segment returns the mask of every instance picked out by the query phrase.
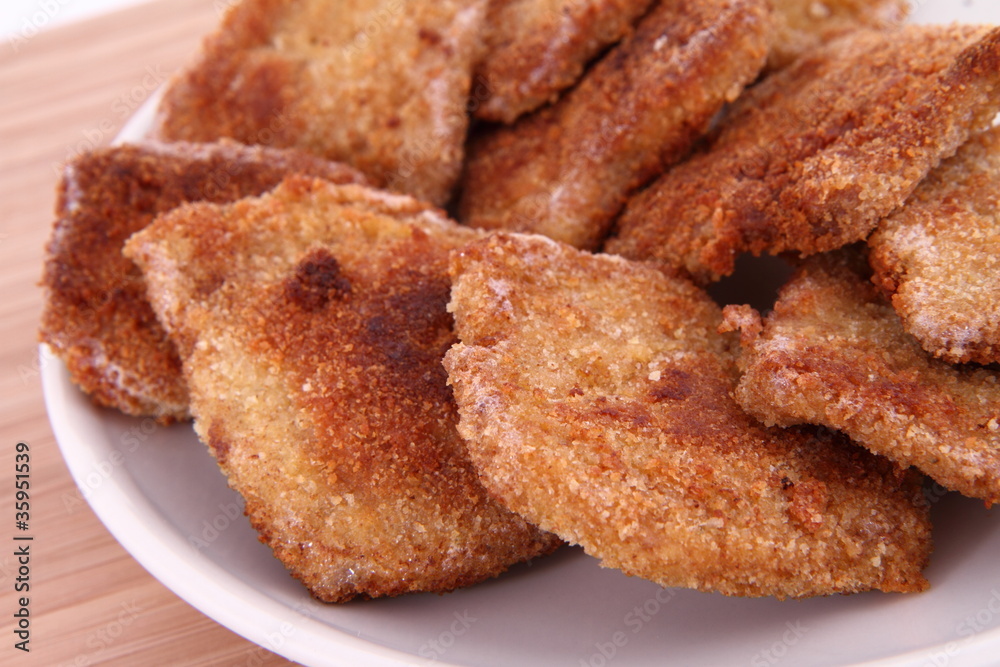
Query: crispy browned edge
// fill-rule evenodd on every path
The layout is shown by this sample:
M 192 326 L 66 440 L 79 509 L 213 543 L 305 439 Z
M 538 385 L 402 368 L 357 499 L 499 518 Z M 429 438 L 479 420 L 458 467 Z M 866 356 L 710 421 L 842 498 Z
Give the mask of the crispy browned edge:
M 148 303 L 140 270 L 120 253 L 126 240 L 160 214 L 188 201 L 230 201 L 264 191 L 278 184 L 287 174 L 301 172 L 341 182 L 364 182 L 363 176 L 348 167 L 299 152 L 247 147 L 229 141 L 215 144 L 145 142 L 104 148 L 80 155 L 67 164 L 57 190 L 56 219 L 47 248 L 42 280 L 44 300 L 39 337 L 67 366 L 71 379 L 98 403 L 136 416 L 152 416 L 165 423 L 188 418 L 188 398 L 177 354 Z
M 874 282 L 890 299 L 906 330 L 920 341 L 925 350 L 950 363 L 1000 363 L 1000 261 L 997 251 L 1000 228 L 1000 127 L 995 127 L 967 142 L 957 155 L 932 172 L 902 208 L 881 223 L 868 240 Z
M 812 423 L 840 430 L 864 446 L 905 466 L 915 466 L 943 486 L 990 503 L 1000 501 L 1000 376 L 994 368 L 952 365 L 932 358 L 903 328 L 897 314 L 869 280 L 870 273 L 864 254 L 853 248 L 812 257 L 801 265 L 781 293 L 772 313 L 762 323 L 752 311 L 726 309 L 731 328 L 743 328 L 742 378 L 735 394 L 742 407 L 767 424 L 783 426 Z

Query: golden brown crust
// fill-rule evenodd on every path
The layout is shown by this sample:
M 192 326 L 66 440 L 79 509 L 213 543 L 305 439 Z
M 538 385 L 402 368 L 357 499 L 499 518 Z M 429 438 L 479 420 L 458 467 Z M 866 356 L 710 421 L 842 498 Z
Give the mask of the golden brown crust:
M 871 28 L 887 30 L 900 27 L 905 21 L 909 13 L 910 3 L 906 0 L 772 0 L 775 14 L 775 33 L 766 69 L 773 71 L 788 66 L 795 60 L 811 51 L 852 31 L 863 28 Z
M 1000 128 L 995 128 L 970 140 L 955 157 L 944 163 L 926 179 L 902 208 L 881 223 L 869 239 L 870 260 L 875 272 L 873 279 L 888 295 L 906 330 L 917 338 L 926 350 L 951 363 L 976 362 L 986 364 L 1000 362 Z
M 746 344 L 741 362 L 743 373 L 736 396 L 742 406 L 768 424 L 788 425 L 810 423 L 842 430 L 855 441 L 906 466 L 915 466 L 944 486 L 990 503 L 1000 501 L 1000 374 L 994 369 L 953 366 L 932 358 L 904 330 L 897 315 L 867 278 L 863 259 L 844 252 L 810 258 L 784 289 L 759 338 Z
M 920 478 L 837 437 L 803 430 L 765 429 L 739 409 L 731 397 L 738 376 L 731 341 L 716 331 L 722 315 L 708 297 L 686 281 L 668 278 L 651 267 L 606 255 L 588 255 L 540 237 L 501 233 L 472 245 L 452 257 L 454 281 L 451 306 L 461 344 L 452 348 L 445 361 L 461 414 L 460 429 L 486 486 L 512 509 L 615 567 L 666 586 L 683 586 L 735 595 L 793 597 L 865 590 L 919 591 L 927 585 L 920 572 L 930 551 L 928 514 L 921 497 Z
M 376 185 L 443 205 L 460 174 L 468 122 L 467 105 L 473 67 L 480 57 L 480 32 L 486 9 L 486 0 L 445 0 L 431 3 L 396 0 L 292 0 L 243 0 L 226 14 L 219 29 L 207 38 L 197 59 L 171 82 L 161 104 L 155 132 L 160 139 L 210 141 L 226 136 L 246 143 L 298 148 L 357 167 Z
M 267 195 L 226 206 L 190 205 L 163 217 L 129 242 L 127 252 L 143 266 L 154 306 L 181 350 L 198 434 L 210 447 L 233 487 L 246 498 L 246 511 L 261 538 L 319 600 L 334 601 L 425 591 L 443 592 L 499 574 L 514 563 L 551 551 L 559 544 L 492 500 L 478 481 L 456 429 L 457 413 L 440 359 L 455 340 L 446 306 L 450 288 L 447 266 L 448 251 L 477 237 L 476 232 L 451 223 L 438 211 L 410 198 L 358 187 L 292 178 Z
M 730 273 L 739 252 L 772 253 L 795 250 L 804 255 L 827 251 L 866 237 L 879 221 L 899 206 L 931 169 L 954 152 L 971 135 L 989 125 L 1000 106 L 1000 28 L 968 26 L 910 26 L 895 32 L 859 31 L 813 53 L 754 87 L 738 101 L 712 146 L 672 170 L 630 201 L 617 224 L 617 237 L 607 243 L 606 250 L 636 259 L 655 258 L 704 282 Z
M 578 247 L 593 248 L 599 244 L 630 193 L 684 155 L 720 107 L 758 74 L 765 56 L 769 13 L 764 0 L 665 0 L 644 17 L 634 32 L 591 68 L 578 85 L 555 104 L 513 125 L 489 131 L 472 142 L 462 186 L 459 219 L 476 227 L 541 233 Z
M 617 42 L 629 32 L 633 23 L 650 7 L 650 0 L 491 0 L 489 8 L 485 38 L 488 52 L 477 68 L 477 83 L 483 83 L 485 94 L 473 110 L 477 118 L 511 124 L 520 116 L 556 99 L 559 93 L 573 85 L 581 76 L 586 65 L 605 48 Z
M 65 167 L 56 210 L 57 217 L 49 244 L 42 282 L 46 295 L 39 336 L 66 364 L 72 379 L 99 403 L 133 415 L 151 416 L 167 421 L 187 418 L 187 395 L 177 355 L 145 298 L 145 282 L 138 268 L 120 253 L 130 235 L 148 225 L 158 214 L 190 201 L 225 202 L 260 193 L 278 184 L 286 174 L 300 172 L 344 183 L 364 181 L 354 169 L 303 153 L 246 147 L 230 142 L 208 145 L 147 143 L 102 149 L 80 156 Z

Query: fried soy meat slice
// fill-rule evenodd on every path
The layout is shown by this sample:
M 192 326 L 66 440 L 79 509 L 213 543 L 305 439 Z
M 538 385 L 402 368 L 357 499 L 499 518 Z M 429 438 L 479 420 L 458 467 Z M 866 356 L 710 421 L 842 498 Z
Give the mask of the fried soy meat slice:
M 127 238 L 147 226 L 157 215 L 190 201 L 229 202 L 274 188 L 289 173 L 303 173 L 343 183 L 364 181 L 363 176 L 352 168 L 301 152 L 247 147 L 229 141 L 216 144 L 163 144 L 149 142 L 99 149 L 76 157 L 66 165 L 59 187 L 54 227 L 47 248 L 43 277 L 44 305 L 39 336 L 67 366 L 72 380 L 98 403 L 135 416 L 150 416 L 166 422 L 188 418 L 188 399 L 178 356 L 146 299 L 145 286 L 140 270 L 120 253 Z
M 477 478 L 456 429 L 458 413 L 440 360 L 455 338 L 446 308 L 449 296 L 448 252 L 476 237 L 476 232 L 450 222 L 438 211 L 408 197 L 294 177 L 266 196 L 225 206 L 191 205 L 164 216 L 129 242 L 126 252 L 144 268 L 153 305 L 181 351 L 197 433 L 212 451 L 231 486 L 243 495 L 249 520 L 280 561 L 320 600 L 334 602 L 423 591 L 444 592 L 494 576 L 516 563 L 550 551 L 560 543 L 492 500 Z
M 168 140 L 210 141 L 225 136 L 247 143 L 300 148 L 359 168 L 375 185 L 444 205 L 461 172 L 468 121 L 467 105 L 473 70 L 482 53 L 481 36 L 487 0 L 396 1 L 392 0 L 244 0 L 230 8 L 217 31 L 206 38 L 196 59 L 168 84 L 154 128 L 155 136 Z
M 897 31 L 858 31 L 803 58 L 754 87 L 736 103 L 710 146 L 664 175 L 631 200 L 617 223 L 616 235 L 604 249 L 634 259 L 655 259 L 704 283 L 731 273 L 737 256 L 743 252 L 779 254 L 786 251 L 806 255 L 829 251 L 867 237 L 879 221 L 901 205 L 928 173 L 975 134 L 989 126 L 1000 107 L 1000 28 L 957 26 L 909 26 Z
M 906 330 L 918 339 L 926 350 L 951 363 L 975 362 L 985 364 L 1000 362 L 1000 128 L 994 128 L 970 140 L 955 157 L 944 163 L 925 180 L 901 209 L 882 222 L 868 240 L 871 264 L 875 271 L 874 280 L 890 298 Z
M 577 82 L 588 63 L 605 48 L 618 42 L 651 5 L 650 0 L 490 0 L 485 36 L 488 52 L 476 70 L 476 89 L 484 94 L 475 97 L 474 113 L 479 118 L 511 124 L 520 116 L 556 99 L 561 92 Z
M 918 476 L 851 444 L 846 438 L 808 430 L 767 429 L 745 414 L 730 396 L 737 379 L 733 342 L 717 331 L 722 313 L 706 294 L 685 280 L 667 277 L 650 266 L 607 255 L 591 255 L 541 237 L 502 233 L 471 245 L 453 257 L 454 288 L 451 305 L 461 343 L 450 350 L 445 361 L 461 414 L 460 430 L 486 487 L 510 508 L 602 560 L 602 564 L 658 583 L 742 596 L 802 597 L 876 589 L 899 592 L 920 591 L 927 585 L 921 573 L 930 549 L 929 523 Z
M 768 60 L 768 70 L 781 69 L 812 50 L 857 29 L 870 28 L 889 30 L 900 27 L 905 21 L 909 13 L 910 3 L 905 0 L 772 0 L 775 16 L 775 34 Z
M 686 154 L 718 110 L 758 74 L 766 57 L 769 10 L 765 0 L 666 0 L 657 4 L 639 23 L 635 31 L 590 69 L 579 84 L 551 107 L 547 107 L 511 126 L 484 131 L 471 141 L 459 208 L 459 220 L 476 227 L 540 233 L 581 248 L 597 248 L 630 194 Z
M 782 290 L 773 312 L 764 320 L 762 332 L 757 315 L 737 307 L 726 312 L 731 326 L 745 328 L 743 355 L 740 361 L 743 373 L 735 396 L 742 407 L 769 425 L 818 424 L 842 431 L 858 443 L 903 465 L 916 467 L 944 487 L 993 503 L 1000 500 L 1000 373 L 994 368 L 952 365 L 931 357 L 903 328 L 898 315 L 871 283 L 862 257 L 843 251 L 809 259 Z

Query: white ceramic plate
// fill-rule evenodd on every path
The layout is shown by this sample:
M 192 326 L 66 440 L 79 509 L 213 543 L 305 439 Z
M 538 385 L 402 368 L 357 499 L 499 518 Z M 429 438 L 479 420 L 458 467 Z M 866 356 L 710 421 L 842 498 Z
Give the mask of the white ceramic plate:
M 792 602 L 738 599 L 684 590 L 668 590 L 600 567 L 576 548 L 516 569 L 501 578 L 445 596 L 423 595 L 329 606 L 316 603 L 259 542 L 242 514 L 242 504 L 188 424 L 166 428 L 95 407 L 71 385 L 65 367 L 42 350 L 46 404 L 61 450 L 84 497 L 119 542 L 156 578 L 205 614 L 261 646 L 306 665 L 378 666 L 422 664 L 602 667 L 609 665 L 827 665 L 862 664 L 889 666 L 1000 665 L 1000 512 L 984 510 L 982 504 L 950 494 L 934 504 L 936 552 L 927 573 L 933 587 L 925 594 L 906 596 L 875 593 Z M 954 20 L 1000 23 L 1000 3 L 985 0 L 957 2 L 918 1 L 916 20 L 940 22 Z M 124 140 L 141 136 L 154 109 L 148 104 L 123 133 Z

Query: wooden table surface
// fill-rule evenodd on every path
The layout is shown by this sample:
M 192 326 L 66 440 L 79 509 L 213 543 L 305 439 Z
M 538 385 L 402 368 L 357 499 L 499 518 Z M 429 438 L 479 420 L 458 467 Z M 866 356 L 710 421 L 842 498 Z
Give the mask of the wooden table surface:
M 137 7 L 33 35 L 25 32 L 0 46 L 0 336 L 0 407 L 0 452 L 0 506 L 4 513 L 0 567 L 1 665 L 83 666 L 88 665 L 279 665 L 292 664 L 247 641 L 205 617 L 155 580 L 119 545 L 85 504 L 71 501 L 80 497 L 58 450 L 44 409 L 37 348 L 37 324 L 41 309 L 40 276 L 43 250 L 52 222 L 53 193 L 61 163 L 73 153 L 110 142 L 131 111 L 191 56 L 205 33 L 216 23 L 223 0 L 159 0 Z M 16 649 L 11 620 L 18 607 L 14 512 L 15 448 L 19 441 L 30 445 L 31 482 L 30 654 Z

